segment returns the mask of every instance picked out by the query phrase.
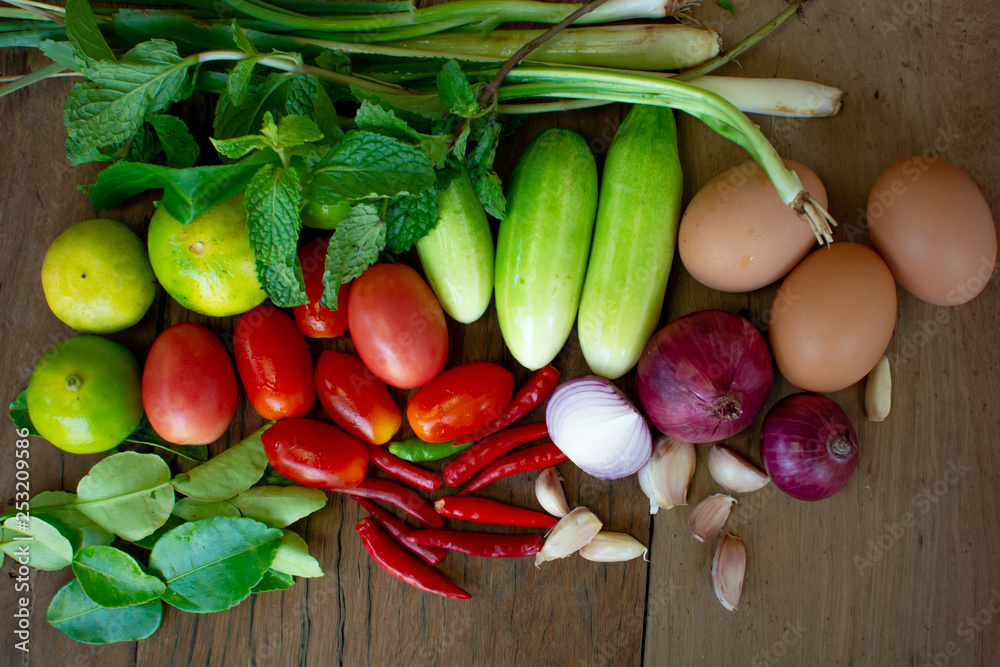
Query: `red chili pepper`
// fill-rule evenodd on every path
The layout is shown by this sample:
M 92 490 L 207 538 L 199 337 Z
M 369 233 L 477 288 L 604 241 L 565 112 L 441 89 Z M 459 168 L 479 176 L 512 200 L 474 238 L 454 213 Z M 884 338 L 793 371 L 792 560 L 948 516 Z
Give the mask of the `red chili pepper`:
M 516 474 L 552 466 L 567 460 L 567 456 L 555 445 L 551 441 L 509 455 L 497 461 L 485 469 L 457 494 L 461 496 L 469 495 L 500 479 Z M 367 484 L 369 479 L 361 484 Z
M 374 502 L 368 499 L 351 496 L 359 505 L 370 514 L 372 519 L 384 530 L 388 533 L 399 543 L 420 557 L 431 566 L 438 565 L 445 557 L 447 553 L 443 550 L 414 544 L 406 541 L 404 537 L 415 529 Z
M 388 480 L 369 477 L 352 489 L 333 489 L 339 492 L 374 500 L 379 500 L 402 510 L 417 519 L 423 526 L 433 528 L 441 528 L 444 524 L 443 519 L 434 510 L 432 505 L 425 499 L 414 491 L 395 482 Z
M 544 544 L 544 538 L 538 534 L 503 535 L 473 532 L 464 532 L 440 530 L 416 530 L 407 535 L 406 539 L 410 542 L 459 552 L 474 556 L 494 558 L 510 558 L 531 556 L 537 554 Z
M 484 438 L 497 432 L 513 424 L 525 416 L 544 401 L 557 385 L 560 378 L 560 372 L 549 364 L 535 372 L 525 385 L 521 387 L 501 414 L 489 424 L 458 440 L 453 444 L 456 446 Z
M 386 571 L 393 576 L 421 590 L 445 597 L 459 599 L 470 599 L 471 595 L 439 572 L 420 560 L 393 540 L 390 536 L 380 529 L 371 518 L 363 518 L 356 525 L 356 530 L 360 536 L 365 549 L 374 560 Z
M 522 444 L 547 437 L 548 431 L 545 421 L 514 427 L 488 437 L 472 446 L 444 468 L 444 479 L 449 486 L 458 486 L 469 480 L 478 472 Z
M 442 478 L 438 474 L 419 467 L 396 456 L 381 446 L 368 445 L 370 459 L 375 466 L 394 477 L 413 486 L 432 492 L 438 489 L 442 483 Z
M 465 496 L 444 496 L 434 503 L 435 510 L 443 516 L 472 522 L 549 529 L 553 528 L 559 519 L 544 513 L 518 507 L 489 499 Z

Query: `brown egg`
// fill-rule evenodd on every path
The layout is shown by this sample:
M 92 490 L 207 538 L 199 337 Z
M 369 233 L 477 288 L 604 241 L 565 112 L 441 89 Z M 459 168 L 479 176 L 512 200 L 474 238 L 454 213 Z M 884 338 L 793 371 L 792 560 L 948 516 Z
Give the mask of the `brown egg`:
M 766 174 L 756 162 L 750 161 L 725 172 L 708 182 L 694 197 L 685 211 L 679 228 L 678 245 L 681 259 L 688 272 L 703 285 L 725 292 L 749 292 L 769 285 L 789 272 L 816 243 L 810 224 L 782 202 Z M 783 160 L 786 167 L 797 174 L 808 192 L 826 209 L 828 203 L 826 191 L 818 176 L 810 168 L 791 160 Z
M 806 391 L 831 392 L 848 387 L 866 376 L 883 354 L 891 338 L 897 314 L 896 287 L 889 269 L 875 251 L 858 244 L 841 242 L 815 251 L 794 268 L 779 288 L 771 308 L 769 334 L 773 355 L 779 370 L 792 384 Z
M 918 298 L 935 305 L 959 305 L 972 299 L 986 286 L 993 272 L 997 257 L 997 236 L 995 224 L 986 200 L 974 182 L 958 168 L 942 160 L 918 156 L 898 161 L 886 169 L 876 180 L 868 200 L 869 233 L 873 244 L 885 260 L 895 278 L 903 288 Z

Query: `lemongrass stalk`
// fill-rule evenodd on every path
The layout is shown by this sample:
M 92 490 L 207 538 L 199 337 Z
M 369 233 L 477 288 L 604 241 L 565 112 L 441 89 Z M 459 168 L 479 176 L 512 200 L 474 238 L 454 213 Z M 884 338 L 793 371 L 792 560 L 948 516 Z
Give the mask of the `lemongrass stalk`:
M 465 27 L 467 23 L 461 19 L 455 19 L 450 21 L 444 21 L 393 28 L 377 31 L 351 32 L 326 32 L 298 31 L 294 34 L 303 37 L 325 39 L 335 41 L 361 43 L 371 43 L 403 40 L 445 31 L 451 31 Z M 449 32 L 448 35 L 455 35 L 455 32 Z
M 24 76 L 0 77 L 0 83 L 4 83 L 5 85 L 0 86 L 0 98 L 5 96 L 42 80 L 61 76 L 65 68 L 57 63 L 52 63 Z M 75 72 L 71 72 L 70 75 L 75 75 Z
M 531 53 L 526 59 L 531 61 L 658 71 L 691 67 L 719 54 L 721 41 L 717 32 L 708 28 L 679 24 L 633 24 L 618 26 L 599 26 L 564 30 Z M 485 39 L 475 32 L 438 33 L 390 42 L 386 45 L 420 51 L 447 52 L 460 59 L 467 55 L 490 57 L 502 61 L 514 54 L 519 47 L 542 34 L 542 30 L 495 30 Z
M 22 21 L 51 21 L 51 18 L 40 14 L 23 9 L 17 8 L 0 8 L 0 18 L 7 19 L 12 19 Z M 1 27 L 7 24 L 0 24 Z
M 545 113 L 580 110 L 613 104 L 615 102 L 608 100 L 577 99 L 571 100 L 565 99 L 551 102 L 533 103 L 498 104 L 497 109 L 498 113 L 508 115 L 527 115 L 539 113 Z
M 652 104 L 676 108 L 696 116 L 716 131 L 747 149 L 769 176 L 783 202 L 808 220 L 819 243 L 832 242 L 831 224 L 837 223 L 804 188 L 796 175 L 785 167 L 779 155 L 756 126 L 734 106 L 718 94 L 686 83 L 642 73 L 629 73 L 588 68 L 529 66 L 521 66 L 510 72 L 506 80 L 527 83 L 500 86 L 497 91 L 499 101 L 536 96 L 553 96 L 565 98 L 590 99 Z
M 570 3 L 553 3 L 536 0 L 506 0 L 502 3 L 491 0 L 461 0 L 419 9 L 412 12 L 401 12 L 367 16 L 309 16 L 302 14 L 291 14 L 252 0 L 221 0 L 228 6 L 248 16 L 302 30 L 344 32 L 385 30 L 404 26 L 458 20 L 468 25 L 477 24 L 488 26 L 506 22 L 521 21 L 556 24 L 579 9 L 583 5 Z M 690 0 L 611 0 L 578 19 L 577 24 L 592 24 L 642 18 L 661 18 L 683 12 L 685 8 L 694 3 Z
M 843 93 L 840 89 L 808 81 L 778 78 L 768 79 L 716 76 L 704 76 L 689 80 L 689 84 L 711 91 L 725 98 L 744 113 L 757 113 L 776 116 L 805 118 L 810 117 L 827 117 L 836 115 L 841 107 Z

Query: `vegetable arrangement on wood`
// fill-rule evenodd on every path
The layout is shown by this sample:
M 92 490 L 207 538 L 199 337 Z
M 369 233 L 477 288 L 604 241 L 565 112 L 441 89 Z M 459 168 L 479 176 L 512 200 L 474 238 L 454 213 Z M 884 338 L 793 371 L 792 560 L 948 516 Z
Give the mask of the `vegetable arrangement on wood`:
M 775 29 L 802 7 L 798 1 L 725 53 L 713 29 L 680 24 L 573 27 L 632 19 L 664 18 L 664 3 L 617 0 L 576 4 L 464 0 L 419 10 L 406 3 L 226 0 L 209 16 L 199 0 L 166 2 L 167 10 L 94 9 L 84 0 L 61 7 L 19 0 L 0 33 L 0 46 L 37 46 L 53 63 L 0 87 L 0 96 L 52 75 L 78 76 L 66 103 L 67 154 L 72 163 L 108 162 L 88 192 L 94 208 L 108 209 L 147 189 L 163 190 L 148 232 L 148 250 L 103 281 L 120 280 L 140 297 L 122 318 L 84 284 L 44 271 L 46 298 L 59 318 L 83 332 L 44 355 L 10 412 L 22 438 L 39 434 L 67 452 L 100 452 L 130 443 L 155 447 L 201 463 L 176 475 L 158 454 L 118 451 L 95 465 L 76 492 L 44 492 L 5 515 L 2 550 L 13 557 L 21 539 L 36 541 L 29 565 L 45 570 L 72 566 L 77 577 L 51 601 L 48 620 L 71 638 L 94 644 L 149 637 L 160 624 L 163 602 L 186 612 L 224 611 L 253 594 L 288 588 L 297 576 L 322 576 L 322 568 L 290 525 L 326 505 L 326 490 L 351 497 L 370 515 L 355 524 L 362 547 L 385 572 L 425 592 L 461 600 L 472 594 L 434 569 L 451 552 L 490 558 L 534 557 L 536 566 L 576 554 L 596 563 L 629 561 L 649 553 L 635 537 L 604 528 L 616 520 L 568 503 L 556 467 L 568 461 L 599 480 L 636 476 L 653 514 L 686 505 L 701 442 L 712 480 L 733 495 L 755 492 L 771 482 L 794 499 L 821 501 L 848 485 L 863 452 L 851 422 L 833 400 L 810 392 L 786 397 L 767 410 L 776 368 L 801 390 L 827 392 L 846 388 L 869 373 L 870 419 L 887 419 L 892 385 L 884 353 L 896 320 L 895 281 L 931 302 L 965 303 L 979 290 L 941 291 L 996 260 L 996 228 L 973 183 L 936 160 L 924 169 L 940 181 L 929 216 L 949 208 L 954 184 L 969 196 L 970 223 L 936 280 L 932 253 L 905 245 L 908 224 L 922 246 L 935 244 L 933 225 L 873 214 L 875 250 L 833 240 L 825 189 L 811 169 L 781 157 L 741 110 L 802 116 L 833 115 L 841 92 L 813 83 L 706 76 Z M 509 116 L 614 103 L 631 103 L 600 173 L 585 138 L 565 128 L 546 129 L 524 149 L 505 192 L 493 162 Z M 660 328 L 675 246 L 688 273 L 714 289 L 750 292 L 781 280 L 766 335 L 744 317 L 715 309 L 689 313 Z M 240 315 L 233 336 L 235 364 L 211 330 L 187 321 L 168 328 L 152 344 L 142 373 L 130 351 L 90 332 L 118 331 L 147 312 L 150 273 L 182 307 L 212 317 Z M 747 150 L 754 160 L 709 182 L 682 212 L 682 176 L 674 109 L 690 114 Z M 723 531 L 738 496 L 716 493 L 694 504 L 687 523 L 696 542 L 717 542 L 710 577 L 725 609 L 738 607 L 747 563 L 745 542 Z M 494 293 L 499 330 L 513 358 L 533 374 L 518 389 L 511 370 L 487 361 L 450 364 L 449 319 L 470 324 L 487 312 Z M 269 424 L 209 460 L 206 450 L 230 425 L 238 402 L 237 375 L 252 408 Z M 506 479 L 533 486 L 542 512 L 475 495 Z M 53 243 L 51 256 L 74 259 L 74 244 L 111 252 L 136 240 L 116 229 L 94 239 Z M 574 331 L 591 374 L 562 380 L 553 364 Z M 759 423 L 763 470 L 720 442 Z M 211 137 L 186 124 L 183 103 L 198 92 L 214 102 Z M 503 535 L 448 529 L 444 519 L 527 529 Z M 637 367 L 637 402 L 612 382 Z M 357 355 L 318 346 L 348 333 Z M 501 30 L 511 20 L 555 25 L 551 29 Z M 110 545 L 118 538 L 150 552 L 141 559 Z M 417 465 L 455 457 L 435 471 Z M 403 406 L 392 390 L 412 390 Z M 880 202 L 881 178 L 868 207 Z

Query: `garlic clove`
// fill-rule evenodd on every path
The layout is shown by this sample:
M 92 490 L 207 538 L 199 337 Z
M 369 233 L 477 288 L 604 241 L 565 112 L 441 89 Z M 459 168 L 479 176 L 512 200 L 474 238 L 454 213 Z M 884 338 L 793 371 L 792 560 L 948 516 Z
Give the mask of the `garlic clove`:
M 618 562 L 631 560 L 641 556 L 645 557 L 648 552 L 648 548 L 632 536 L 624 533 L 605 531 L 601 531 L 588 543 L 579 550 L 580 556 L 588 560 L 596 562 Z
M 869 421 L 879 422 L 884 421 L 890 412 L 892 382 L 888 359 L 884 354 L 867 377 L 865 396 L 865 406 Z
M 723 494 L 715 494 L 704 499 L 693 509 L 689 517 L 689 527 L 695 539 L 702 542 L 712 539 L 721 532 L 730 514 L 731 508 L 736 500 L 730 496 Z
M 600 531 L 603 524 L 597 516 L 584 507 L 578 507 L 561 519 L 548 535 L 542 548 L 536 555 L 535 562 L 536 567 L 547 561 L 564 558 L 578 551 L 592 540 Z
M 756 491 L 766 485 L 771 480 L 768 476 L 726 447 L 717 444 L 712 446 L 708 458 L 708 465 L 710 474 L 715 481 L 731 491 L 739 493 Z
M 715 593 L 721 604 L 729 611 L 735 611 L 741 595 L 746 565 L 746 550 L 742 541 L 733 535 L 725 534 L 717 546 L 713 560 L 712 571 L 713 584 Z
M 638 474 L 640 487 L 650 500 L 650 514 L 655 514 L 659 508 L 669 509 L 678 505 L 687 505 L 687 492 L 695 470 L 696 454 L 694 445 L 661 435 L 656 441 L 651 458 Z
M 554 467 L 550 467 L 543 470 L 535 482 L 535 491 L 537 500 L 543 509 L 554 516 L 562 517 L 569 513 L 569 509 L 559 475 Z

